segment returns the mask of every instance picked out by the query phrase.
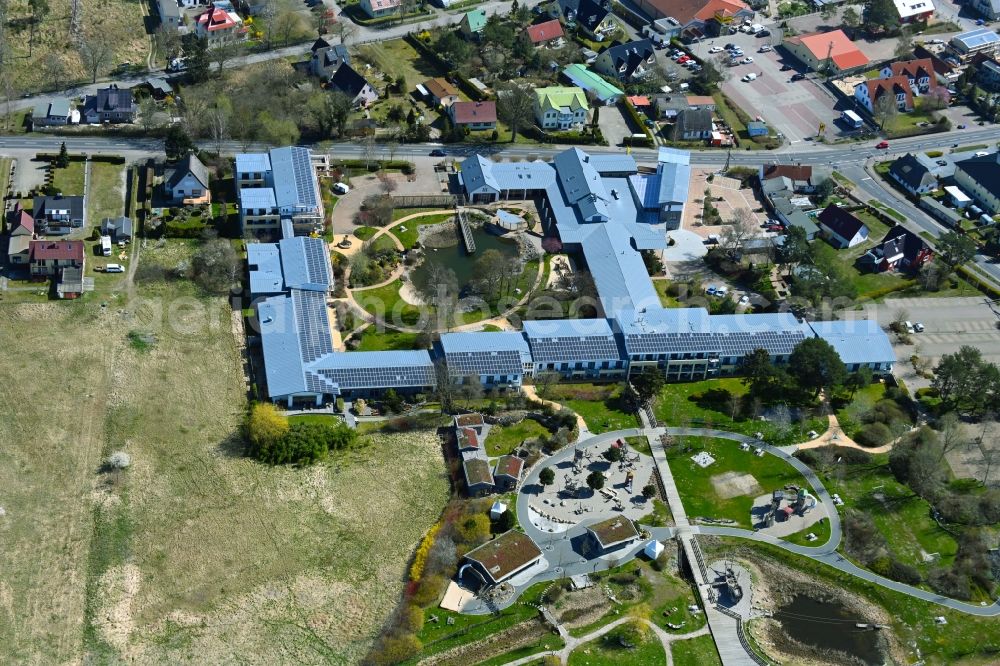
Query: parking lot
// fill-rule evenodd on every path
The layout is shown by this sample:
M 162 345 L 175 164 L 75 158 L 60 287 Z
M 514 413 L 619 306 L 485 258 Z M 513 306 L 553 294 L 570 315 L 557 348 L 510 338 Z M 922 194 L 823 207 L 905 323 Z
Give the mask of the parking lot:
M 605 139 L 610 146 L 622 146 L 624 138 L 635 132 L 641 132 L 641 128 L 634 130 L 630 127 L 630 122 L 625 116 L 621 104 L 601 107 L 598 119 L 598 124 Z
M 818 82 L 807 80 L 793 82 L 789 80 L 797 71 L 797 64 L 791 57 L 786 60 L 794 69 L 781 72 L 781 67 L 786 61 L 780 52 L 759 53 L 759 48 L 777 37 L 765 38 L 740 33 L 706 40 L 695 46 L 697 56 L 712 59 L 725 54 L 709 54 L 711 47 L 734 43 L 755 61 L 751 64 L 723 68 L 729 78 L 720 86 L 728 97 L 751 117 L 760 116 L 793 144 L 816 135 L 821 123 L 825 124 L 827 136 L 836 137 L 846 130 L 834 121 L 841 115 L 833 95 L 822 88 Z M 742 82 L 740 78 L 749 73 L 755 73 L 759 77 L 752 82 Z

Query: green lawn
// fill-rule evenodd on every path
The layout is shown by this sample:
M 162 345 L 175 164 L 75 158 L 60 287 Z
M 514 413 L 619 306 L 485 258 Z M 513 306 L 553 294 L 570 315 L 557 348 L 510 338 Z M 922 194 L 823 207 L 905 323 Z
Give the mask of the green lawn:
M 683 307 L 683 304 L 675 297 L 666 293 L 671 283 L 670 280 L 662 279 L 660 280 L 653 280 L 653 284 L 659 296 L 662 306 L 666 308 L 672 308 Z
M 439 207 L 416 207 L 412 208 L 394 208 L 391 220 L 394 222 L 413 214 L 434 212 L 440 209 Z
M 377 231 L 375 228 L 367 226 L 362 226 L 355 229 L 353 233 L 356 237 L 363 241 L 366 241 L 373 237 Z
M 487 438 L 486 445 L 487 454 L 492 457 L 509 454 L 526 440 L 550 434 L 548 430 L 533 419 L 526 418 L 519 423 L 507 426 L 496 425 L 491 428 Z
M 665 527 L 673 524 L 672 515 L 667 504 L 658 499 L 654 498 L 652 501 L 652 509 L 650 513 L 642 517 L 637 521 L 641 524 L 656 527 Z
M 302 414 L 300 415 L 293 415 L 288 417 L 289 424 L 300 423 L 306 423 L 321 424 L 336 425 L 342 422 L 338 417 L 331 414 Z
M 70 160 L 67 167 L 63 169 L 57 168 L 53 170 L 53 178 L 52 183 L 56 190 L 68 196 L 77 195 L 84 195 L 85 179 L 85 167 L 86 163 L 82 160 Z
M 769 443 L 781 445 L 808 440 L 806 433 L 811 430 L 823 432 L 826 428 L 825 419 L 811 418 L 801 423 L 793 423 L 784 428 L 770 421 L 753 420 L 746 398 L 747 390 L 739 378 L 721 378 L 695 382 L 667 384 L 653 406 L 657 420 L 668 426 L 713 427 L 750 435 L 761 431 Z M 731 395 L 743 398 L 734 421 L 732 414 Z
M 666 656 L 659 640 L 647 626 L 641 642 L 630 648 L 623 647 L 618 639 L 622 628 L 617 628 L 600 638 L 580 646 L 571 653 L 568 662 L 569 666 L 619 666 L 623 664 L 660 664 L 665 663 Z
M 98 226 L 104 218 L 121 216 L 124 212 L 124 195 L 122 174 L 125 166 L 99 161 L 92 161 L 90 167 L 90 178 L 87 196 L 87 220 L 89 225 Z
M 594 433 L 633 428 L 638 427 L 637 419 L 633 413 L 625 411 L 621 402 L 622 384 L 596 384 L 575 383 L 552 386 L 547 397 L 553 401 L 564 405 L 581 416 L 585 421 L 589 430 Z
M 856 392 L 851 400 L 836 410 L 836 415 L 841 428 L 850 435 L 853 435 L 854 430 L 861 425 L 863 418 L 885 394 L 885 385 L 879 382 L 875 382 Z
M 436 215 L 429 215 L 409 221 L 397 226 L 391 230 L 400 241 L 405 249 L 412 249 L 418 240 L 418 227 L 437 224 L 454 219 L 454 215 L 450 214 L 438 214 Z M 405 209 L 409 215 L 421 209 Z
M 646 455 L 652 455 L 651 449 L 648 438 L 644 436 L 630 436 L 625 438 L 626 442 L 631 449 Z
M 476 664 L 476 666 L 502 666 L 510 662 L 543 652 L 554 650 L 559 650 L 565 647 L 565 642 L 558 636 L 553 634 L 546 636 L 534 643 L 491 658 Z M 537 664 L 542 664 L 542 660 L 538 660 Z
M 396 249 L 396 245 L 391 235 L 388 235 L 392 232 L 386 232 L 376 238 L 371 244 L 371 250 L 375 251 L 382 250 L 389 250 Z
M 418 333 L 409 333 L 386 329 L 379 331 L 375 324 L 364 329 L 359 335 L 358 351 L 373 351 L 408 350 L 417 349 L 417 343 Z
M 446 75 L 432 63 L 425 59 L 409 44 L 402 39 L 396 39 L 358 46 L 356 58 L 362 62 L 371 64 L 394 79 L 400 76 L 406 77 L 406 91 L 408 92 L 416 85 L 430 78 Z
M 11 158 L 0 158 L 0 197 L 5 196 L 6 194 L 9 181 L 10 166 L 12 161 Z
M 367 289 L 353 292 L 356 300 L 363 308 L 381 320 L 393 325 L 415 326 L 420 318 L 420 308 L 407 303 L 400 298 L 399 290 L 403 284 L 398 279 L 387 285 L 374 289 Z
M 721 661 L 713 639 L 711 635 L 705 635 L 694 638 L 670 643 L 674 666 L 721 666 Z
M 736 441 L 711 438 L 696 438 L 686 437 L 667 450 L 667 457 L 687 514 L 692 517 L 722 518 L 731 519 L 743 527 L 751 528 L 750 510 L 755 497 L 781 488 L 790 483 L 806 485 L 805 479 L 787 463 L 775 456 L 767 454 L 759 458 L 750 451 L 742 451 Z M 718 495 L 712 483 L 711 478 L 732 471 L 748 474 L 754 477 L 761 488 L 753 493 L 724 499 Z M 703 469 L 690 458 L 700 451 L 705 451 L 714 458 L 716 462 Z

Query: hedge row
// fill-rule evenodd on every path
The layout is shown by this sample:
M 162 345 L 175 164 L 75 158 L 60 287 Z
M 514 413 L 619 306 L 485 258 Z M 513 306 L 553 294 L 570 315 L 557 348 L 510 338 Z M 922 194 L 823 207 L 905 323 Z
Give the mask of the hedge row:
M 627 97 L 623 97 L 621 101 L 629 116 L 635 125 L 640 128 L 641 131 L 645 136 L 651 146 L 654 142 L 653 137 L 649 130 L 640 116 L 638 111 Z M 635 145 L 635 139 L 631 142 Z
M 408 33 L 404 36 L 404 40 L 423 56 L 432 61 L 438 68 L 449 76 L 455 79 L 459 88 L 473 101 L 483 101 L 488 98 L 463 75 L 459 72 L 452 70 L 451 64 L 432 49 L 426 45 L 412 33 Z

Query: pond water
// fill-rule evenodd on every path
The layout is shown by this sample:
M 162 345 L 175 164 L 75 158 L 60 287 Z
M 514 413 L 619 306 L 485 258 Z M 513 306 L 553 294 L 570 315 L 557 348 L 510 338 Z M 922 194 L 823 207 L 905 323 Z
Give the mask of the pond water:
M 821 650 L 833 650 L 850 655 L 872 666 L 884 663 L 884 658 L 880 649 L 877 631 L 856 628 L 855 623 L 868 621 L 835 601 L 822 601 L 803 595 L 795 595 L 791 602 L 774 612 L 774 616 L 781 624 L 788 636 L 803 644 Z
M 450 232 L 454 233 L 454 243 L 447 246 L 434 248 L 425 246 L 425 259 L 410 272 L 413 283 L 419 287 L 423 287 L 427 279 L 428 269 L 432 263 L 439 263 L 455 272 L 459 287 L 463 288 L 473 280 L 476 259 L 487 250 L 494 249 L 512 260 L 518 256 L 518 246 L 516 241 L 502 238 L 487 232 L 481 227 L 473 228 L 472 233 L 476 248 L 476 252 L 470 256 L 466 251 L 464 245 L 459 238 L 457 227 L 454 223 L 449 222 L 441 225 L 440 233 Z

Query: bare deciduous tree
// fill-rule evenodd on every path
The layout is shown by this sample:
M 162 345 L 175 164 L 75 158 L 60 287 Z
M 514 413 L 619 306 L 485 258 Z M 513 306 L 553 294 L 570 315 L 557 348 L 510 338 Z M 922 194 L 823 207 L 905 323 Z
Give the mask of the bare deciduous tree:
M 80 44 L 78 51 L 85 69 L 91 75 L 92 83 L 96 83 L 97 78 L 101 70 L 107 67 L 108 62 L 113 54 L 112 41 L 105 35 L 93 35 L 85 38 Z

